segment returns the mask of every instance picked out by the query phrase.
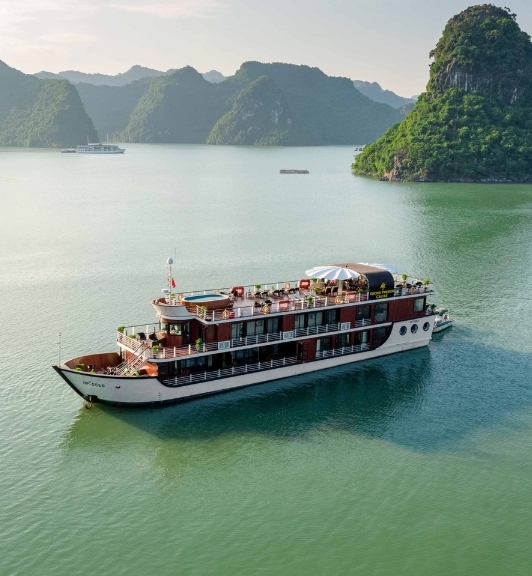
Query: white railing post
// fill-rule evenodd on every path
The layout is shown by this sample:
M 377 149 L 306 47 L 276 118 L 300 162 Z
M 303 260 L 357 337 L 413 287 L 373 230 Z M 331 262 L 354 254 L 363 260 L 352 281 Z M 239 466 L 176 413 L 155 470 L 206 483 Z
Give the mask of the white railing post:
M 188 349 L 188 353 L 190 356 L 191 352 L 191 346 L 189 343 Z
M 176 348 L 174 345 L 174 357 L 176 357 Z

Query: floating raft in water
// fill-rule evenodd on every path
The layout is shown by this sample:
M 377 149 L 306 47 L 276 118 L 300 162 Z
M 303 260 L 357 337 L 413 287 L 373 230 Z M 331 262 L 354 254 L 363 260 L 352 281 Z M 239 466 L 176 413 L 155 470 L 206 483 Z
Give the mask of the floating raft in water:
M 289 170 L 285 169 L 281 169 L 280 172 L 282 174 L 309 174 L 309 171 L 307 170 L 297 170 L 293 169 Z

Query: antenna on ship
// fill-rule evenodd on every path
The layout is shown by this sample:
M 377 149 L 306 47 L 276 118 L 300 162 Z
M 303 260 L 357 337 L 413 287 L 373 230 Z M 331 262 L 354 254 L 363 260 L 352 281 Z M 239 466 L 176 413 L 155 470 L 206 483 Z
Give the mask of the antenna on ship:
M 168 300 L 169 304 L 171 302 L 172 292 L 172 288 L 175 287 L 175 283 L 172 276 L 172 265 L 174 261 L 170 256 L 167 260 L 168 283 Z
M 61 333 L 58 334 L 59 340 L 56 342 L 54 343 L 58 344 L 58 366 L 60 366 L 61 362 Z

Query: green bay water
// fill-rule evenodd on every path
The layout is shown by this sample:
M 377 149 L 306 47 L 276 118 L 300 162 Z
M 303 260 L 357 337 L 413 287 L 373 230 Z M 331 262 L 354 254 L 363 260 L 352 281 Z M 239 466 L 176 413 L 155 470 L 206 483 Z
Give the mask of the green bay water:
M 288 148 L 128 145 L 124 156 L 61 155 L 57 150 L 0 149 L 0 314 L 3 336 L 0 352 L 0 575 L 233 575 L 495 575 L 532 573 L 532 329 L 532 187 L 519 185 L 393 184 L 355 177 L 349 172 L 353 147 Z M 58 355 L 58 332 L 62 334 L 62 357 L 115 349 L 115 327 L 153 321 L 150 301 L 165 285 L 165 260 L 176 253 L 174 275 L 180 290 L 297 279 L 311 266 L 338 261 L 386 262 L 436 282 L 435 303 L 449 306 L 457 325 L 436 337 L 427 349 L 281 381 L 179 405 L 146 409 L 126 409 L 96 405 L 89 411 L 51 368 Z M 280 168 L 309 169 L 310 175 L 279 175 Z

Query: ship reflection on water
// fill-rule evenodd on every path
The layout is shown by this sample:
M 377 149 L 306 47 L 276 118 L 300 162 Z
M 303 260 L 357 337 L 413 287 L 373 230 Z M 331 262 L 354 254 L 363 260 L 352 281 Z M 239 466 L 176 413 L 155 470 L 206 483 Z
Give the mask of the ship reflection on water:
M 120 436 L 120 422 L 126 424 L 130 435 L 132 426 L 165 440 L 191 441 L 196 442 L 230 434 L 261 435 L 290 438 L 303 437 L 324 426 L 357 434 L 381 436 L 387 428 L 387 422 L 405 411 L 415 411 L 422 399 L 425 384 L 430 377 L 431 364 L 430 351 L 424 348 L 395 356 L 282 380 L 177 405 L 145 409 L 128 409 L 99 405 L 88 411 L 82 410 L 69 435 L 69 446 L 89 444 L 94 440 L 100 441 L 102 435 Z

